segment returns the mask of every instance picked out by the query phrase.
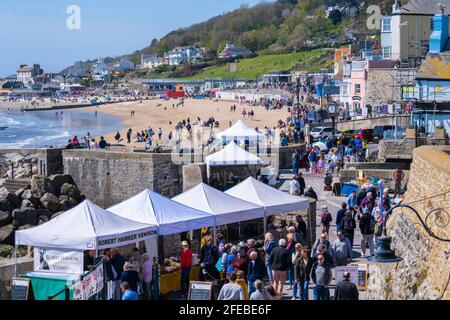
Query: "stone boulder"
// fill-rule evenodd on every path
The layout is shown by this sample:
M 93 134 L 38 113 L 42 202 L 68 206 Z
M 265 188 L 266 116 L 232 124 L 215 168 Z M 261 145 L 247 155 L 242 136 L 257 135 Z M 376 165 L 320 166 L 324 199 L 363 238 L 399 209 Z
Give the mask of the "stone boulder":
M 51 219 L 48 216 L 44 215 L 39 215 L 38 218 L 38 225 L 40 225 L 44 223 L 49 221 Z
M 20 208 L 34 208 L 37 206 L 29 200 L 26 200 L 26 199 L 22 201 Z
M 52 217 L 53 213 L 53 212 L 47 209 L 37 209 L 37 213 L 38 217 L 43 215 L 47 217 L 49 220 Z
M 31 182 L 31 189 L 32 193 L 35 197 L 40 198 L 46 193 L 54 193 L 54 190 L 52 185 L 50 181 L 47 177 L 40 175 L 36 175 L 32 177 Z
M 29 229 L 33 227 L 34 227 L 34 225 L 28 224 L 21 226 L 17 229 L 20 230 L 24 230 Z
M 32 193 L 31 189 L 26 189 L 22 194 L 22 198 L 23 200 L 27 200 L 31 202 L 34 206 L 37 206 L 39 203 L 39 199 L 35 197 Z
M 75 183 L 71 176 L 67 174 L 55 174 L 48 177 L 52 186 L 55 192 L 55 195 L 58 196 L 62 186 L 67 183 L 68 184 L 75 185 Z
M 23 192 L 24 194 L 25 189 L 21 188 L 22 189 L 18 189 L 15 193 L 16 197 L 17 195 L 18 200 L 22 198 Z
M 14 234 L 15 230 L 12 224 L 1 227 L 0 227 L 0 244 L 14 245 Z
M 59 197 L 59 207 L 58 211 L 66 211 L 71 209 L 77 205 L 79 203 L 74 199 L 64 195 L 63 195 Z
M 11 206 L 11 207 L 15 208 L 18 204 L 18 197 L 14 194 L 16 193 L 8 193 L 10 192 L 6 193 L 0 194 L 0 200 L 2 200 L 6 199 L 9 203 Z
M 60 194 L 63 195 L 65 195 L 78 201 L 80 199 L 81 195 L 80 191 L 78 189 L 75 185 L 66 183 L 64 184 L 63 184 L 60 190 Z
M 54 195 L 50 193 L 47 193 L 43 195 L 40 200 L 44 208 L 45 208 L 53 212 L 54 212 L 58 211 L 59 203 L 59 202 L 58 198 Z
M 36 225 L 38 224 L 38 212 L 36 209 L 32 208 L 20 208 L 22 209 L 17 209 L 13 211 L 12 216 L 13 214 L 14 221 L 13 222 L 16 227 L 19 226 L 19 227 L 27 224 Z
M 11 223 L 12 223 L 13 219 L 12 214 L 9 212 L 0 211 L 0 227 L 2 227 Z
M 8 200 L 5 198 L 1 199 L 0 200 L 0 211 L 5 211 L 10 212 L 14 209 L 13 208 L 10 204 Z

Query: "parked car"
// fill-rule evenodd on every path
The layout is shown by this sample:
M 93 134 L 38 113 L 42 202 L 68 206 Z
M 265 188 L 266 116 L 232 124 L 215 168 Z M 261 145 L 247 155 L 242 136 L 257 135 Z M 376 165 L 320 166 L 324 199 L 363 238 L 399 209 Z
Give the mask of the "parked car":
M 331 127 L 316 127 L 312 129 L 310 133 L 315 140 L 319 139 L 319 137 L 321 137 L 323 138 L 331 136 L 333 132 L 333 128 Z

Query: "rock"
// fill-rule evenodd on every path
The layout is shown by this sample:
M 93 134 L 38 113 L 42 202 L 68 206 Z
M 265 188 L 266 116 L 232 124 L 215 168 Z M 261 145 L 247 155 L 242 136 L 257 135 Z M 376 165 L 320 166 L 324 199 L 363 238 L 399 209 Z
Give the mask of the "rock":
M 10 204 L 8 200 L 5 198 L 1 199 L 0 200 L 0 211 L 5 211 L 10 212 L 14 209 L 13 208 Z
M 0 257 L 11 259 L 14 257 L 14 246 L 12 245 L 3 244 L 1 245 L 0 246 Z M 27 255 L 27 247 L 25 246 L 19 246 L 17 247 L 17 251 L 16 253 L 18 257 L 22 257 Z
M 38 217 L 38 225 L 40 225 L 44 223 L 49 221 L 49 217 L 48 217 L 45 215 L 41 215 L 39 216 Z
M 0 211 L 0 227 L 2 227 L 8 224 L 12 223 L 13 219 L 12 214 L 9 212 Z
M 59 202 L 58 198 L 54 195 L 50 193 L 47 193 L 43 195 L 43 196 L 40 200 L 41 202 L 44 207 L 45 208 L 53 212 L 55 212 L 57 211 L 59 206 Z
M 37 211 L 37 215 L 40 216 L 45 215 L 49 220 L 53 214 L 53 212 L 47 209 L 38 209 Z
M 30 201 L 34 206 L 37 206 L 39 203 L 39 199 L 35 197 L 32 193 L 31 189 L 27 189 L 23 192 L 22 197 L 23 198 L 21 199 Z
M 76 200 L 80 199 L 81 195 L 81 194 L 77 187 L 76 186 L 71 184 L 66 183 L 64 184 L 63 184 L 60 190 L 60 194 L 63 195 L 65 195 L 72 198 Z
M 38 222 L 37 217 L 38 212 L 36 209 L 32 208 L 20 208 L 22 209 L 18 209 L 14 210 L 12 214 L 15 222 L 15 225 L 20 227 L 21 226 L 26 224 L 37 225 Z
M 9 224 L 0 228 L 0 244 L 14 245 L 14 233 L 15 231 L 13 225 Z
M 0 188 L 0 197 L 1 197 L 9 193 L 9 192 L 5 187 L 1 187 L 3 188 Z
M 66 211 L 71 209 L 77 205 L 78 203 L 76 200 L 67 196 L 64 195 L 59 197 L 59 207 L 58 211 Z
M 20 198 L 21 199 L 23 194 L 25 190 L 26 189 L 20 188 L 22 189 L 18 189 L 15 193 L 15 194 L 17 197 L 20 202 Z
M 71 176 L 67 174 L 54 174 L 49 177 L 50 183 L 52 184 L 53 188 L 55 191 L 56 192 L 55 195 L 59 196 L 58 192 L 60 191 L 62 186 L 67 183 L 68 184 L 75 185 L 75 183 Z
M 54 193 L 54 190 L 52 185 L 50 181 L 47 177 L 40 175 L 36 175 L 32 177 L 31 182 L 31 188 L 32 194 L 36 197 L 40 198 L 46 193 Z
M 18 203 L 18 198 L 15 193 L 11 193 L 10 192 L 6 193 L 0 194 L 0 200 L 5 199 L 9 202 L 10 206 L 14 208 L 17 207 Z
M 21 208 L 34 208 L 36 207 L 34 203 L 33 203 L 29 200 L 25 200 L 27 199 L 23 200 L 21 204 Z
M 21 226 L 17 229 L 20 230 L 24 230 L 29 229 L 33 227 L 34 227 L 34 225 L 28 224 Z

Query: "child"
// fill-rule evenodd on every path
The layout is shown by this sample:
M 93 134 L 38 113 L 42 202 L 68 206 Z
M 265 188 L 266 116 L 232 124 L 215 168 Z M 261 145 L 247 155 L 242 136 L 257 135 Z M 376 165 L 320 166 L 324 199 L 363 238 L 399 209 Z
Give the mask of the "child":
M 237 278 L 236 283 L 237 284 L 241 286 L 244 292 L 244 294 L 245 300 L 249 300 L 248 287 L 247 283 L 245 281 L 245 275 L 244 271 L 240 270 L 235 274 L 237 274 Z

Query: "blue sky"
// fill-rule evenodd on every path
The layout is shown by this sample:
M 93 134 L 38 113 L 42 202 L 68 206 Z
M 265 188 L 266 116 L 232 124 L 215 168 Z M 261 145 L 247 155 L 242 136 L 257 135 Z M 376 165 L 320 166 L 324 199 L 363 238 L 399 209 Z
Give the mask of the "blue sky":
M 153 38 L 160 38 L 170 31 L 196 23 L 237 8 L 244 4 L 254 5 L 263 1 L 260 0 L 102 0 L 1 0 L 0 9 L 0 76 L 6 76 L 15 72 L 19 64 L 28 64 L 39 63 L 47 72 L 57 72 L 76 61 L 103 56 L 112 56 L 131 53 L 148 45 Z M 69 16 L 66 12 L 69 5 L 78 5 L 81 10 L 81 30 L 69 30 L 66 26 L 66 22 Z

